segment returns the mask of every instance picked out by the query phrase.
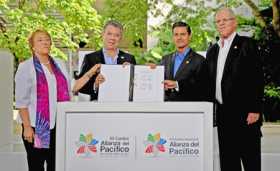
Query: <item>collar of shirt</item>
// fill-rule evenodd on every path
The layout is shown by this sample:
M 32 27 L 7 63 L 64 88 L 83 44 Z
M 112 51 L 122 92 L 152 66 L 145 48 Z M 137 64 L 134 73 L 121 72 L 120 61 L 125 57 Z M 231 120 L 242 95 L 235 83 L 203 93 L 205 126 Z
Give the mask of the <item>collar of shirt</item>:
M 102 51 L 104 55 L 105 63 L 106 64 L 112 65 L 113 64 L 117 64 L 118 55 L 119 53 L 119 49 L 117 49 L 117 53 L 116 56 L 113 57 L 108 55 L 106 49 L 104 48 L 102 48 Z
M 176 52 L 175 55 L 174 64 L 173 73 L 174 78 L 176 74 L 176 73 L 178 70 L 180 66 L 183 61 L 187 56 L 190 51 L 190 48 L 186 48 L 183 53 Z
M 237 33 L 235 32 L 233 32 L 228 38 L 224 39 L 224 46 L 222 47 L 222 45 L 220 44 L 222 44 L 221 40 L 222 42 L 221 38 L 219 39 L 218 44 L 221 49 L 221 47 L 223 48 L 230 46 L 234 38 Z
M 191 48 L 186 48 L 183 53 L 179 53 L 178 50 L 175 55 L 175 62 L 176 60 L 183 61 L 187 54 L 189 53 L 190 49 Z
M 221 85 L 223 74 L 224 68 L 226 61 L 228 53 L 230 49 L 230 47 L 234 38 L 236 34 L 236 32 L 234 32 L 226 39 L 224 39 L 224 45 L 222 48 L 221 44 L 221 40 L 218 41 L 218 43 L 220 47 L 218 56 L 217 67 L 216 84 L 216 98 L 221 105 L 223 103 L 222 94 L 222 89 Z

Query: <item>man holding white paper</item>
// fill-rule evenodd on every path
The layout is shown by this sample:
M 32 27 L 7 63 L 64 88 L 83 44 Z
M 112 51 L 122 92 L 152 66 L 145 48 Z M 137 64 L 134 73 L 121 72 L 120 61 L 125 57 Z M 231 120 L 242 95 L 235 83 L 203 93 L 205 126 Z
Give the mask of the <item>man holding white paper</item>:
M 172 28 L 173 40 L 176 47 L 176 52 L 170 54 L 163 57 L 161 63 L 165 68 L 165 79 L 164 83 L 165 93 L 165 101 L 196 101 L 203 100 L 200 80 L 200 76 L 203 64 L 205 58 L 197 53 L 189 47 L 189 45 L 191 38 L 191 30 L 190 26 L 186 23 L 180 21 L 173 24 Z
M 79 75 L 79 79 L 81 77 L 89 71 L 94 65 L 99 64 L 109 64 L 113 65 L 118 64 L 136 64 L 136 61 L 133 55 L 124 52 L 119 49 L 118 46 L 121 40 L 122 36 L 123 28 L 121 24 L 115 21 L 108 21 L 105 25 L 103 29 L 102 35 L 103 39 L 103 45 L 104 47 L 102 49 L 92 53 L 86 55 L 84 59 L 83 63 L 81 67 L 81 71 Z M 97 87 L 98 87 L 100 83 L 104 81 L 104 78 L 100 75 L 88 75 L 88 82 L 78 91 L 81 93 L 88 94 L 91 96 L 90 100 L 96 100 L 98 96 L 98 91 Z

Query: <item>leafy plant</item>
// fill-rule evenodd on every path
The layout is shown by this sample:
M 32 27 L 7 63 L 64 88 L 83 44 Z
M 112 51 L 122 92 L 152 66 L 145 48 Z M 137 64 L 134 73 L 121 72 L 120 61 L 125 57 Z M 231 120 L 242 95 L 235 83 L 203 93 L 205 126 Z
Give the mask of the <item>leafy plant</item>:
M 278 86 L 276 86 L 272 84 L 268 85 L 266 85 L 265 88 L 264 93 L 265 91 L 265 96 L 272 98 L 274 98 L 280 100 L 280 87 Z
M 213 14 L 213 8 L 207 7 L 205 6 L 205 2 L 202 0 L 194 1 L 190 1 L 186 0 L 183 4 L 176 4 L 172 1 L 168 0 L 164 0 L 160 1 L 156 0 L 149 0 L 150 13 L 155 17 L 163 17 L 163 21 L 159 26 L 152 28 L 150 34 L 158 39 L 157 44 L 145 53 L 142 58 L 144 58 L 143 62 L 153 62 L 158 63 L 163 56 L 175 51 L 175 47 L 172 40 L 172 23 L 179 21 L 184 21 L 190 25 L 192 32 L 192 40 L 190 45 L 194 50 L 199 51 L 205 51 L 209 45 L 210 41 L 214 40 L 215 35 L 215 31 L 211 14 Z M 164 3 L 168 4 L 170 9 L 167 14 L 163 13 L 159 4 L 164 2 Z
M 113 19 L 119 21 L 123 24 L 124 28 L 124 35 L 123 35 L 125 42 L 122 42 L 128 44 L 128 46 L 127 50 L 131 53 L 135 55 L 138 64 L 141 63 L 142 57 L 141 57 L 145 50 L 146 45 L 147 25 L 146 23 L 147 19 L 147 13 L 148 7 L 147 0 L 107 0 L 105 1 L 105 5 L 104 9 L 99 13 L 104 17 L 105 20 Z
M 52 36 L 54 43 L 52 50 L 52 55 L 67 59 L 67 55 L 62 50 L 57 48 L 58 47 L 66 48 L 74 51 L 79 47 L 78 45 L 81 41 L 86 42 L 91 42 L 93 48 L 99 46 L 101 25 L 101 17 L 92 6 L 94 0 L 50 0 L 30 1 L 20 0 L 16 1 L 10 0 L 2 0 L 0 3 L 0 13 L 2 13 L 2 17 L 0 17 L 0 47 L 9 49 L 14 54 L 15 58 L 21 60 L 30 56 L 29 46 L 27 42 L 28 35 L 33 31 L 39 28 L 42 28 L 48 31 Z

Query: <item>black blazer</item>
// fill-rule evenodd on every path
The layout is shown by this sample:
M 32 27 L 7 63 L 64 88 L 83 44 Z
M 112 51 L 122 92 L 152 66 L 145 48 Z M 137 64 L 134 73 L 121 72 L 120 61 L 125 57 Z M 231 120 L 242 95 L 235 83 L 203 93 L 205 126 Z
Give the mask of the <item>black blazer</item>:
M 179 67 L 178 71 L 176 73 L 175 77 L 173 76 L 175 57 L 175 53 L 170 54 L 163 57 L 161 64 L 164 65 L 165 69 L 165 80 L 175 80 L 178 82 L 179 86 L 179 92 L 174 89 L 166 91 L 165 92 L 165 100 L 168 101 L 196 101 L 201 99 L 200 86 L 200 76 L 201 68 L 205 59 L 204 57 L 198 54 L 194 51 L 191 48 L 190 51 L 187 56 L 184 60 Z
M 96 64 L 105 64 L 105 60 L 104 55 L 102 49 L 86 55 L 85 56 L 78 78 L 82 77 L 86 72 Z M 94 83 L 96 78 L 96 75 L 95 75 L 78 91 L 81 93 L 87 94 L 91 96 L 91 100 L 93 100 L 97 99 L 98 93 L 97 91 L 94 91 L 93 86 Z M 135 65 L 136 63 L 135 57 L 132 55 L 124 52 L 120 50 L 118 56 L 117 60 L 117 64 L 123 64 L 124 62 L 128 62 Z
M 257 46 L 253 40 L 247 37 L 236 35 L 231 44 L 225 64 L 221 83 L 223 104 L 224 113 L 220 120 L 237 125 L 241 125 L 246 124 L 246 120 L 249 112 L 262 112 L 262 101 L 264 90 L 264 83 L 262 66 L 258 52 Z M 205 78 L 205 84 L 208 88 L 208 96 L 210 101 L 215 102 L 216 77 L 217 67 L 217 61 L 219 52 L 219 48 L 218 44 L 214 44 L 208 51 L 206 55 L 205 67 L 205 71 L 207 74 L 207 78 Z M 218 120 L 219 123 L 219 117 Z

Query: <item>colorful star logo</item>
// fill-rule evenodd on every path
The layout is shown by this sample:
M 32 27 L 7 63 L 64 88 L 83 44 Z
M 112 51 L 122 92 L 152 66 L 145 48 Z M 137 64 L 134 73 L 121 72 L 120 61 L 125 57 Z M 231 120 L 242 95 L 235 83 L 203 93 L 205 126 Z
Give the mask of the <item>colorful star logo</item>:
M 159 152 L 165 152 L 165 148 L 164 145 L 166 142 L 166 140 L 160 137 L 160 133 L 158 133 L 154 135 L 150 134 L 148 134 L 147 140 L 145 142 L 146 147 L 145 149 L 145 153 L 148 154 L 154 154 L 152 155 L 157 156 Z
M 76 145 L 78 146 L 78 150 L 76 152 L 77 154 L 82 155 L 88 156 L 92 153 L 96 153 L 97 151 L 96 145 L 98 142 L 98 140 L 94 139 L 92 134 L 90 133 L 91 134 L 83 135 L 85 134 L 80 134 L 79 140 L 80 141 L 76 142 Z

